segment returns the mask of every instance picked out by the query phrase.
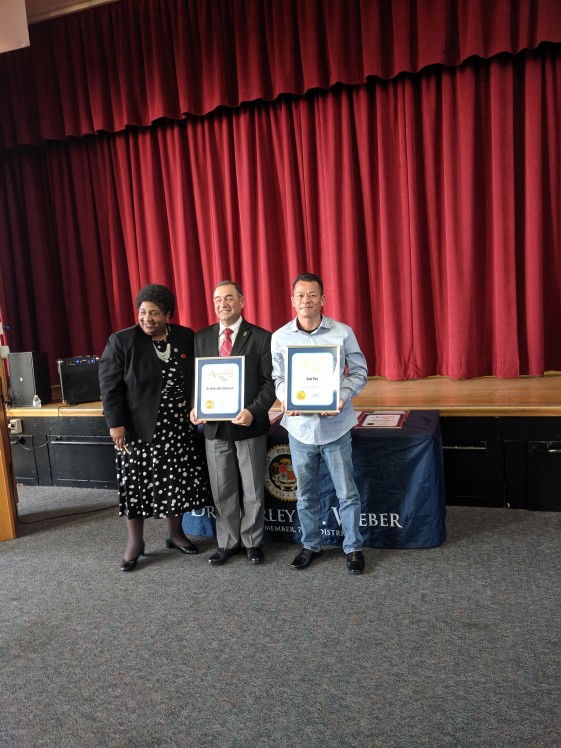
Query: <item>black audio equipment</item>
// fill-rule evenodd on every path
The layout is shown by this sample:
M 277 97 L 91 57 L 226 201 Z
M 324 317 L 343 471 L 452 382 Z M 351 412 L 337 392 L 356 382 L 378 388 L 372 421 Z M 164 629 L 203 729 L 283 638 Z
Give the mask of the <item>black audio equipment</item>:
M 57 360 L 61 391 L 61 398 L 64 403 L 74 404 L 98 401 L 101 399 L 99 380 L 99 358 L 95 356 L 79 356 L 75 357 Z
M 13 407 L 19 407 L 32 406 L 35 394 L 39 397 L 42 405 L 52 402 L 52 397 L 47 354 L 42 352 L 11 352 L 7 355 L 10 372 L 10 387 L 12 394 L 11 402 Z

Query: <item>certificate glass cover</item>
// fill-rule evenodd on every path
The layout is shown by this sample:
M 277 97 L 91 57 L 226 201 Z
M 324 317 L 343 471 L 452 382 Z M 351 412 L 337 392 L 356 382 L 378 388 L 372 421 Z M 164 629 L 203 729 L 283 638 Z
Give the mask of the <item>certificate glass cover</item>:
M 340 393 L 340 345 L 327 345 L 325 346 L 287 346 L 286 353 L 287 384 L 286 411 L 296 411 L 309 413 L 338 412 Z
M 358 427 L 367 428 L 401 428 L 403 425 L 410 411 L 398 410 L 394 411 L 370 411 L 362 412 L 358 418 Z
M 244 372 L 245 356 L 230 356 L 228 357 L 203 357 L 195 359 L 195 413 L 197 418 L 206 421 L 233 420 L 243 408 L 244 398 Z

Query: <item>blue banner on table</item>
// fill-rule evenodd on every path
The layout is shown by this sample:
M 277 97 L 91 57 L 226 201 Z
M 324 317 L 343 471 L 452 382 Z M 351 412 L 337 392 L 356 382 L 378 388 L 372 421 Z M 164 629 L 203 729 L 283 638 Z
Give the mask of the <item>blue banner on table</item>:
M 199 537 L 212 537 L 216 535 L 215 524 L 215 511 L 211 496 L 209 496 L 209 506 L 198 509 L 183 515 L 182 525 L 184 532 Z M 197 430 L 200 450 L 201 459 L 205 459 L 205 442 L 203 426 L 199 425 Z
M 400 548 L 426 548 L 441 545 L 446 539 L 445 515 L 446 508 L 443 453 L 438 411 L 411 411 L 401 428 L 375 429 L 353 428 L 353 458 L 355 479 L 361 495 L 364 525 L 361 529 L 367 547 Z M 331 501 L 335 501 L 333 487 L 326 489 Z
M 438 411 L 411 411 L 401 428 L 356 428 L 352 429 L 354 474 L 362 501 L 361 528 L 366 547 L 381 548 L 427 548 L 441 545 L 446 539 L 445 516 L 445 495 L 443 457 Z M 269 431 L 265 473 L 265 541 L 297 543 L 301 538 L 296 504 L 296 482 L 292 467 L 286 431 L 276 422 Z M 320 470 L 321 526 L 324 545 L 342 546 L 343 536 L 339 519 L 338 504 L 328 471 L 322 461 Z M 210 536 L 214 534 L 211 508 L 200 512 L 204 516 L 184 515 L 184 532 L 195 535 Z
M 287 432 L 280 424 L 274 423 L 269 432 L 267 443 L 267 450 L 265 468 L 265 541 L 294 542 L 299 542 L 301 534 L 296 506 L 296 479 L 293 471 Z

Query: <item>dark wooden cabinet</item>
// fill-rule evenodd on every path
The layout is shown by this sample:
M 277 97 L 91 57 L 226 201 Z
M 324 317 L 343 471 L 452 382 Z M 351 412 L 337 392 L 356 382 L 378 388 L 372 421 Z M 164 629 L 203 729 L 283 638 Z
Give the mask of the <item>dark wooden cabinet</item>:
M 441 426 L 443 442 L 447 503 L 457 505 L 486 506 L 495 507 L 504 505 L 504 446 L 501 440 L 498 419 L 488 418 L 441 418 Z
M 528 483 L 529 489 L 528 493 L 529 499 L 528 508 L 545 511 L 561 511 L 561 439 L 543 441 L 528 441 Z
M 506 416 L 493 418 L 481 417 L 441 417 L 446 485 L 447 503 L 453 505 L 463 505 L 520 508 L 534 510 L 561 511 L 561 417 L 510 417 Z
M 27 417 L 23 419 L 24 433 L 10 436 L 16 481 L 20 484 L 102 488 L 117 488 L 114 446 L 107 432 L 106 424 L 103 417 Z

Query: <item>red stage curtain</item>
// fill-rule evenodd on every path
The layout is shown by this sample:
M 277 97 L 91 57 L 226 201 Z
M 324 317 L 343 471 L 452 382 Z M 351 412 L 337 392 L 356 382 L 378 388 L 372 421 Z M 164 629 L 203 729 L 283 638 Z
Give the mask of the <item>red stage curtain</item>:
M 121 131 L 128 125 L 145 126 L 162 117 L 179 119 L 188 114 L 205 115 L 220 106 L 237 108 L 241 103 L 259 100 L 272 101 L 283 93 L 300 94 L 339 83 L 362 84 L 371 76 L 389 79 L 403 72 L 414 72 L 433 64 L 456 66 L 475 55 L 486 59 L 499 53 L 534 49 L 542 42 L 561 42 L 561 2 L 555 0 L 250 0 L 125 0 L 30 27 L 30 48 L 0 55 L 0 144 L 9 147 L 90 134 Z
M 100 352 L 110 331 L 135 322 L 131 299 L 145 282 L 164 282 L 176 290 L 179 321 L 198 329 L 213 319 L 210 297 L 215 282 L 229 276 L 241 282 L 248 296 L 247 318 L 273 330 L 291 317 L 290 280 L 305 269 L 324 275 L 327 313 L 353 326 L 368 359 L 370 373 L 398 380 L 437 374 L 453 377 L 538 375 L 549 369 L 561 369 L 558 321 L 561 317 L 561 45 L 547 45 L 537 50 L 485 61 L 474 59 L 456 68 L 432 67 L 418 74 L 353 87 L 339 86 L 300 98 L 282 95 L 272 104 L 256 103 L 178 122 L 6 152 L 0 187 L 0 247 L 18 247 L 0 255 L 12 350 L 38 348 L 55 357 Z

